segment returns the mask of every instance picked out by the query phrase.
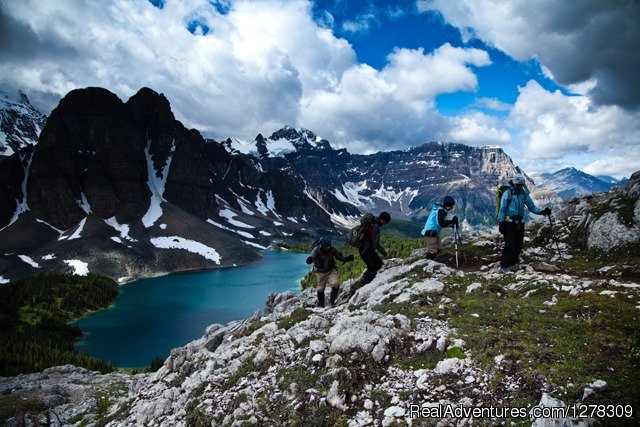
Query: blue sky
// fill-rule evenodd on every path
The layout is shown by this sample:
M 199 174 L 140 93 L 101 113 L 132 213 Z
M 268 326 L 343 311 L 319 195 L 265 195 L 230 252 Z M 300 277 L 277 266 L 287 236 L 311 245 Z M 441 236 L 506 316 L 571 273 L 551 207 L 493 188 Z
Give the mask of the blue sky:
M 555 0 L 514 0 L 496 3 L 490 0 L 417 0 L 413 1 L 331 0 L 115 0 L 104 2 L 85 0 L 26 0 L 18 2 L 0 0 L 0 83 L 22 88 L 45 114 L 71 89 L 89 86 L 104 86 L 125 100 L 145 85 L 167 96 L 178 119 L 209 137 L 221 140 L 232 137 L 249 142 L 259 133 L 268 134 L 286 125 L 311 129 L 335 145 L 356 153 L 405 148 L 434 140 L 457 142 L 476 146 L 499 145 L 526 171 L 547 173 L 571 165 L 590 172 L 623 177 L 640 168 L 640 47 L 640 3 L 633 0 L 619 0 L 614 7 L 603 1 L 559 2 Z

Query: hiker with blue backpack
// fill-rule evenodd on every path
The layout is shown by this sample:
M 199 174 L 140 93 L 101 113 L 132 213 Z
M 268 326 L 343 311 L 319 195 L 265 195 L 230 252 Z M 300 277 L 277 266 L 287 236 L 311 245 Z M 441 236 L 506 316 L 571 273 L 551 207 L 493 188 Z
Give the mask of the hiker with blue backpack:
M 518 173 L 513 176 L 508 185 L 498 187 L 499 206 L 498 215 L 499 232 L 503 234 L 505 243 L 500 264 L 500 272 L 505 273 L 516 270 L 519 259 L 523 246 L 525 226 L 526 221 L 525 214 L 525 205 L 532 213 L 541 215 L 550 216 L 552 212 L 550 208 L 541 209 L 535 205 L 525 185 L 525 180 L 523 175 Z
M 354 255 L 343 256 L 336 247 L 332 245 L 331 240 L 327 237 L 323 237 L 319 239 L 318 244 L 314 247 L 306 261 L 307 264 L 314 264 L 314 269 L 317 279 L 317 287 L 318 307 L 324 307 L 325 299 L 325 288 L 327 283 L 331 285 L 330 304 L 333 307 L 339 292 L 339 278 L 336 266 L 336 259 L 343 262 L 354 261 Z
M 434 260 L 442 249 L 442 245 L 440 235 L 442 228 L 452 227 L 453 228 L 458 226 L 458 217 L 454 216 L 449 220 L 445 218 L 455 205 L 455 201 L 452 197 L 447 195 L 442 199 L 442 203 L 434 203 L 430 214 L 427 219 L 424 227 L 421 233 L 425 239 L 427 250 L 426 258 Z

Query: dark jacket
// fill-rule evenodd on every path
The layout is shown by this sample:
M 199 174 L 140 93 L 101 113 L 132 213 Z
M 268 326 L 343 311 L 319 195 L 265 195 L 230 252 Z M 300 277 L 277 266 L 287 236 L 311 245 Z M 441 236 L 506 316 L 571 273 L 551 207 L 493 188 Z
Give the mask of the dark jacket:
M 322 250 L 320 246 L 316 246 L 311 252 L 309 258 L 313 259 L 314 267 L 314 271 L 322 273 L 326 273 L 332 271 L 336 266 L 335 258 L 345 263 L 346 257 L 341 254 L 334 246 L 331 246 L 330 250 L 326 252 Z
M 376 220 L 369 228 L 367 235 L 363 243 L 364 243 L 363 247 L 364 249 L 369 248 L 373 248 L 375 249 L 384 256 L 387 256 L 387 251 L 381 246 L 380 241 L 380 237 L 381 227 Z

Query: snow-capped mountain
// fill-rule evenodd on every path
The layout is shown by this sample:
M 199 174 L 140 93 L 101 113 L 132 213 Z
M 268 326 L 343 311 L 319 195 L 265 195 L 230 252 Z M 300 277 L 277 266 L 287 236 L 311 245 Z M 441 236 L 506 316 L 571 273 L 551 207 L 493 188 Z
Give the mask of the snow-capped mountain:
M 227 139 L 224 143 L 225 147 L 232 153 L 240 153 L 253 155 L 258 158 L 273 157 L 277 157 L 296 152 L 312 152 L 320 150 L 332 150 L 329 141 L 318 136 L 310 130 L 302 129 L 299 131 L 293 128 L 287 126 L 275 132 L 269 138 L 265 138 L 259 133 L 253 142 L 244 142 L 237 140 Z
M 6 87 L 0 87 L 0 156 L 8 156 L 29 145 L 36 145 L 39 135 L 46 122 L 46 117 L 31 105 L 26 94 L 18 90 Z
M 555 191 L 564 199 L 583 196 L 589 194 L 607 191 L 615 186 L 624 185 L 624 181 L 617 180 L 612 177 L 598 177 L 591 175 L 572 167 L 570 167 L 551 173 L 533 174 L 532 176 L 537 186 L 546 189 Z
M 334 150 L 329 142 L 304 129 L 300 131 L 287 127 L 274 133 L 267 139 L 259 135 L 253 143 L 253 148 L 243 150 L 259 163 L 263 170 L 290 170 L 304 179 L 312 190 L 311 195 L 332 217 L 335 223 L 347 223 L 354 220 L 362 212 L 387 210 L 394 218 L 423 221 L 431 210 L 433 202 L 437 202 L 446 194 L 452 195 L 457 201 L 455 214 L 473 224 L 493 224 L 495 211 L 495 190 L 498 184 L 507 181 L 518 169 L 502 149 L 495 147 L 476 148 L 460 144 L 441 142 L 431 142 L 409 149 L 365 155 L 353 155 L 345 149 Z M 225 147 L 233 153 L 238 153 L 233 144 L 225 143 Z M 534 188 L 532 181 L 529 187 Z

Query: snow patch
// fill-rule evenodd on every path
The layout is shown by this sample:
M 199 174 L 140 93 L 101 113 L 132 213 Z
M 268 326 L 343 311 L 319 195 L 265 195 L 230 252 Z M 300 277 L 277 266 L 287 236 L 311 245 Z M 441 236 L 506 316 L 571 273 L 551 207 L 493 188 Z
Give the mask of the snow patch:
M 25 255 L 18 255 L 18 258 L 22 260 L 24 262 L 30 265 L 35 268 L 40 268 L 40 265 L 30 257 Z
M 163 223 L 159 225 L 160 229 L 165 230 L 167 228 L 167 224 Z
M 347 182 L 342 185 L 342 191 L 335 189 L 333 193 L 338 200 L 345 203 L 349 203 L 355 206 L 359 206 L 363 207 L 373 205 L 371 198 L 366 196 L 363 196 L 359 193 L 368 189 L 368 185 L 366 180 L 357 184 L 353 182 Z
M 137 240 L 129 236 L 130 228 L 128 224 L 119 224 L 114 216 L 104 220 L 105 223 L 113 228 L 120 233 L 120 238 L 133 242 L 137 242 Z M 112 240 L 116 240 L 113 237 Z
M 151 238 L 150 241 L 155 247 L 162 249 L 179 249 L 186 250 L 192 253 L 198 254 L 205 258 L 210 260 L 220 265 L 220 256 L 216 250 L 199 242 L 192 240 L 176 236 L 169 236 L 167 237 L 159 237 Z
M 219 215 L 219 216 L 224 218 L 232 225 L 243 228 L 247 228 L 251 229 L 256 228 L 252 226 L 237 220 L 232 219 L 237 216 L 235 213 L 230 210 L 226 209 L 223 210 L 220 210 Z
M 73 274 L 81 276 L 85 276 L 89 273 L 88 264 L 88 263 L 75 259 L 71 259 L 73 260 L 64 260 L 65 263 L 74 269 L 74 273 Z
M 170 166 L 175 148 L 175 141 L 173 142 L 165 165 L 161 171 L 156 172 L 154 165 L 153 160 L 149 151 L 150 147 L 150 140 L 145 149 L 145 155 L 147 163 L 148 179 L 148 186 L 151 192 L 150 205 L 148 210 L 142 218 L 142 222 L 146 228 L 153 226 L 156 221 L 161 217 L 163 212 L 161 206 L 161 202 L 165 200 L 163 196 Z M 160 175 L 158 178 L 158 172 Z
M 36 219 L 37 222 L 44 224 L 56 231 L 60 234 L 63 234 L 64 232 L 64 231 L 53 226 L 45 221 L 40 219 Z
M 87 215 L 92 212 L 91 208 L 85 193 L 83 191 L 81 194 L 81 199 L 80 201 L 76 201 L 78 205 Z
M 298 224 L 298 222 L 296 218 L 292 217 L 287 217 L 288 220 L 294 223 Z
M 260 230 L 259 233 L 260 234 L 264 236 L 272 236 L 272 234 L 262 230 Z
M 254 242 L 246 241 L 243 240 L 243 244 L 244 243 L 251 246 L 255 247 L 259 249 L 264 250 L 269 249 L 266 247 L 261 245 Z
M 28 160 L 27 165 L 24 169 L 24 176 L 21 187 L 22 193 L 22 200 L 20 201 L 16 200 L 18 203 L 15 211 L 9 223 L 4 227 L 0 231 L 5 228 L 6 228 L 15 223 L 21 214 L 29 210 L 27 202 L 27 188 L 28 178 L 33 159 L 33 155 L 30 155 Z M 21 161 L 21 165 L 23 164 L 25 157 L 20 156 Z
M 0 276 L 0 284 L 4 284 L 9 283 L 9 280 L 6 279 L 2 276 Z
M 237 234 L 246 238 L 253 239 L 255 239 L 255 236 L 251 235 L 250 233 L 238 230 L 235 230 L 226 226 L 216 222 L 210 219 L 207 219 L 207 222 L 217 227 Z
M 56 255 L 53 253 L 51 253 L 41 257 L 42 260 L 52 260 L 56 258 Z
M 68 237 L 68 240 L 71 240 L 80 238 L 87 218 L 85 216 L 85 218 L 81 220 L 75 231 L 72 235 Z M 59 240 L 63 240 L 60 237 Z

